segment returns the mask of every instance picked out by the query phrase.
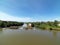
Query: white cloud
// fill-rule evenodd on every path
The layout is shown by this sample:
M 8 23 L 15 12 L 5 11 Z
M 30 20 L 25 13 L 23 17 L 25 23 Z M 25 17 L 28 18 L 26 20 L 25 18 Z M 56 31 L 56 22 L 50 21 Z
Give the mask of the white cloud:
M 46 19 L 48 20 L 41 19 L 41 20 L 36 18 L 34 19 L 35 18 L 23 17 L 18 17 L 10 15 L 6 13 L 0 12 L 0 20 L 7 21 L 13 21 L 24 22 L 31 22 L 42 21 L 50 21 L 59 20 L 60 22 L 60 18 L 57 18 L 57 17 L 53 19 L 52 18 L 50 19 Z M 42 16 L 42 18 L 43 18 L 43 17 Z
M 18 17 L 6 14 L 7 13 L 0 12 L 0 20 L 9 21 L 14 21 L 25 22 L 31 22 L 33 20 L 31 18 L 25 17 Z

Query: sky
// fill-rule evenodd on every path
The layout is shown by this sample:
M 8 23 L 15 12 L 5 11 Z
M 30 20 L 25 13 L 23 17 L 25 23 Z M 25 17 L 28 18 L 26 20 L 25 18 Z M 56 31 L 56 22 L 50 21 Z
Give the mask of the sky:
M 60 0 L 0 0 L 0 20 L 9 21 L 13 21 L 26 22 L 30 22 L 43 21 L 52 21 L 56 20 L 60 21 Z

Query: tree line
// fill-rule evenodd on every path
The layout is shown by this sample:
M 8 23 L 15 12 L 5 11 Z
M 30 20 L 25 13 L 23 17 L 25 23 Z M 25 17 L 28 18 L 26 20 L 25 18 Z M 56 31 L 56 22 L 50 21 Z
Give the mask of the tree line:
M 19 22 L 13 21 L 1 21 L 0 19 L 0 28 L 8 27 L 13 26 L 22 26 L 23 24 L 23 22 Z
M 56 28 L 60 28 L 60 26 L 57 25 L 60 23 L 60 22 L 56 20 L 52 21 L 50 21 L 44 22 L 29 22 L 35 25 L 34 26 L 37 28 L 44 29 L 49 29 Z
M 42 29 L 47 29 L 56 28 L 60 28 L 60 26 L 57 25 L 60 23 L 60 22 L 56 20 L 55 21 L 51 22 L 53 21 L 41 22 L 24 22 L 27 24 L 31 23 L 32 25 L 32 27 L 34 27 Z M 23 22 L 10 21 L 1 21 L 0 19 L 0 28 L 8 27 L 13 26 L 21 26 L 25 23 Z

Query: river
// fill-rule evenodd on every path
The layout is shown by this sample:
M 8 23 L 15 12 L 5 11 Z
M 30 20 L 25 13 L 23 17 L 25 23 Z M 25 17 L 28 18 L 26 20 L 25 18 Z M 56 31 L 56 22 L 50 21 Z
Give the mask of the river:
M 15 29 L 16 30 L 10 29 L 6 29 L 2 31 L 0 31 L 0 45 L 60 45 L 60 31 L 55 31 L 53 30 L 54 31 L 46 30 L 37 30 L 39 29 L 33 30 L 27 30 Z

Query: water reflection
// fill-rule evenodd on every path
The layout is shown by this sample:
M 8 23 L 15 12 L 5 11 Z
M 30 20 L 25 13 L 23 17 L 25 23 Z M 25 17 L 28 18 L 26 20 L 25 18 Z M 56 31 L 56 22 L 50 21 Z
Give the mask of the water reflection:
M 56 38 L 57 36 L 57 31 L 53 31 L 53 37 Z

